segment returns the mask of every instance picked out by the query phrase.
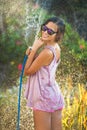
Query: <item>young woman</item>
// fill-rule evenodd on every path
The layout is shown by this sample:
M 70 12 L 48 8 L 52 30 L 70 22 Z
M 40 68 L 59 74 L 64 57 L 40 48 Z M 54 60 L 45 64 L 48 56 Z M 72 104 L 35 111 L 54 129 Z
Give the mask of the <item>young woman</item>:
M 61 115 L 62 109 L 64 105 L 64 100 L 59 87 L 55 79 L 55 75 L 57 67 L 60 61 L 60 48 L 58 43 L 62 40 L 64 33 L 65 29 L 65 25 L 61 19 L 56 17 L 51 17 L 53 18 L 49 18 L 41 27 L 41 37 L 36 39 L 33 44 L 32 47 L 32 51 L 31 49 L 27 49 L 26 53 L 28 56 L 28 58 L 25 67 L 24 74 L 29 77 L 28 78 L 25 90 L 25 96 L 27 100 L 27 105 L 33 109 L 34 118 L 35 130 L 62 130 L 62 123 L 61 121 L 62 117 Z M 37 53 L 40 48 L 42 48 L 38 55 L 37 54 Z M 41 47 L 44 46 L 43 48 Z

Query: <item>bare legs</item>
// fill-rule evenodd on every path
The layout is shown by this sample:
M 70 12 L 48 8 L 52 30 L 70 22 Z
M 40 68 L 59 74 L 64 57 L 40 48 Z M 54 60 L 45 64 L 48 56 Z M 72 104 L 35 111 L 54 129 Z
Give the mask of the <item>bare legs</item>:
M 56 110 L 58 111 L 53 112 L 51 118 L 52 116 L 51 121 L 51 130 L 62 130 L 62 111 L 60 110 Z
M 34 120 L 35 130 L 51 130 L 51 113 L 41 111 L 37 110 L 35 111 L 34 112 Z
M 52 113 L 41 111 L 37 110 L 35 111 L 34 112 L 34 120 L 35 130 L 62 130 L 62 125 L 61 116 L 62 118 L 61 114 L 61 110 L 58 110 Z

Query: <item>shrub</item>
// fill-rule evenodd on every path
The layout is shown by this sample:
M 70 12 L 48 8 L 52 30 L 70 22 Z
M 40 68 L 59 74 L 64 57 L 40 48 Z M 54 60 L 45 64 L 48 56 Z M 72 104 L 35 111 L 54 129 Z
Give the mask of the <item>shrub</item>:
M 77 60 L 78 61 L 81 63 L 84 63 L 84 65 L 87 65 L 87 41 L 86 41 L 82 38 L 80 37 L 76 30 L 72 27 L 71 26 L 70 24 L 66 23 L 66 29 L 65 38 L 63 44 L 68 47 L 70 52 Z

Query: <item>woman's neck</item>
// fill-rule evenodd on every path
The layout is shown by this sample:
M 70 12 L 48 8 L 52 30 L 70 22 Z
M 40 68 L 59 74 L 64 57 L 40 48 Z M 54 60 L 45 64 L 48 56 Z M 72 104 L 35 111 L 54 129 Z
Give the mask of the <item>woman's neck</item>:
M 46 45 L 55 46 L 56 46 L 57 43 L 55 42 L 47 42 Z

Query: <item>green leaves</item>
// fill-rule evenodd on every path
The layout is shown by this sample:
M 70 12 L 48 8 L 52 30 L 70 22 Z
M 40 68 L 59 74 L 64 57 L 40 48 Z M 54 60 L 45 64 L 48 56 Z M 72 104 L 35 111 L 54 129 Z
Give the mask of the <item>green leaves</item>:
M 72 27 L 71 26 L 70 24 L 66 23 L 66 32 L 64 38 L 63 43 L 72 53 L 72 54 L 79 62 L 85 60 L 83 59 L 87 59 L 87 41 L 86 41 L 82 38 L 80 37 L 76 30 Z

